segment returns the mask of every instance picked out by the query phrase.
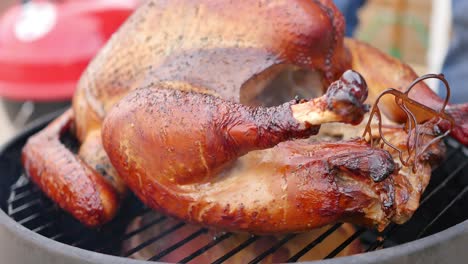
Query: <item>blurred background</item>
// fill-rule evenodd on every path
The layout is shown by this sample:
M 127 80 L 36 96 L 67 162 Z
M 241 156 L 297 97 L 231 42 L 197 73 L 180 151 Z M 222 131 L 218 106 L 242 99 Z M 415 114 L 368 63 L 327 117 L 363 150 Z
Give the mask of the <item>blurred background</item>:
M 0 0 L 0 144 L 4 143 L 13 135 L 34 120 L 46 114 L 69 106 L 75 88 L 79 77 L 90 61 L 112 35 L 136 8 L 141 4 L 142 0 L 6 0 Z
M 7 117 L 2 102 L 0 102 L 0 145 L 1 145 L 8 140 L 8 138 L 12 135 L 14 130 Z M 12 0 L 4 0 L 0 1 L 0 14 L 4 12 L 14 1 Z
M 0 0 L 0 145 L 33 120 L 42 115 L 67 106 L 71 98 L 77 80 L 89 61 L 110 36 L 140 3 L 140 0 L 32 0 L 28 1 Z M 452 33 L 451 1 L 430 0 L 335 0 L 346 16 L 349 25 L 347 34 L 368 42 L 386 52 L 408 63 L 420 74 L 432 72 L 440 72 L 450 44 Z M 437 90 L 437 84 L 431 84 L 433 88 Z

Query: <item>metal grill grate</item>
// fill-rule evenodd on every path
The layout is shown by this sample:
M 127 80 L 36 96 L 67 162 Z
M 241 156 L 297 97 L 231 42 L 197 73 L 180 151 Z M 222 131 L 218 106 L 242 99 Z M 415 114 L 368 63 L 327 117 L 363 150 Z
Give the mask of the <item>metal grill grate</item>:
M 265 238 L 261 236 L 245 236 L 242 241 L 232 233 L 213 233 L 205 228 L 195 227 L 154 212 L 145 207 L 135 197 L 130 197 L 124 204 L 121 212 L 116 219 L 99 230 L 91 230 L 87 229 L 58 208 L 35 187 L 19 170 L 16 181 L 10 188 L 10 194 L 6 205 L 8 214 L 20 224 L 35 232 L 54 240 L 88 250 L 125 257 L 134 257 L 157 244 L 159 249 L 150 257 L 144 257 L 150 261 L 167 261 L 167 256 L 178 252 L 177 261 L 183 263 L 194 262 L 201 256 L 218 248 L 228 240 L 234 245 L 208 261 L 215 263 L 228 262 L 249 248 L 258 247 Z M 433 172 L 432 178 L 418 210 L 410 221 L 404 225 L 390 225 L 383 232 L 357 227 L 341 241 L 338 241 L 335 248 L 320 256 L 320 258 L 333 258 L 357 240 L 363 245 L 362 251 L 372 251 L 384 247 L 389 247 L 417 239 L 440 231 L 468 219 L 468 211 L 461 208 L 467 208 L 468 200 L 468 150 L 453 140 L 447 139 L 448 151 L 446 161 Z M 339 230 L 344 224 L 339 223 L 325 229 L 300 245 L 299 249 L 280 261 L 294 262 L 304 260 L 303 256 L 313 251 Z M 250 263 L 258 263 L 276 253 L 282 248 L 297 239 L 298 234 L 288 234 L 275 239 L 250 259 Z M 157 232 L 139 240 L 128 247 L 128 242 L 156 228 Z M 141 218 L 150 219 L 134 228 L 130 228 L 135 220 Z M 180 250 L 190 244 L 190 250 Z M 180 232 L 188 228 L 189 232 Z M 17 146 L 18 150 L 23 146 Z

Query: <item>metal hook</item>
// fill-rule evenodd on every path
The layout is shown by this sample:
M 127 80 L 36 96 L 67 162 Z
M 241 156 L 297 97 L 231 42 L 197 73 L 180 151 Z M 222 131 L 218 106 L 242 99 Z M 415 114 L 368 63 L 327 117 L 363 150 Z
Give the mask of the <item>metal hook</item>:
M 452 117 L 444 112 L 450 97 L 450 88 L 448 83 L 443 74 L 428 74 L 418 78 L 412 82 L 404 92 L 391 88 L 387 89 L 378 96 L 372 108 L 368 121 L 362 136 L 364 138 L 368 137 L 371 146 L 378 145 L 382 148 L 386 145 L 397 152 L 401 163 L 407 167 L 412 166 L 414 171 L 416 170 L 415 163 L 426 150 L 429 146 L 438 141 L 450 133 L 454 126 L 454 121 Z M 407 115 L 407 122 L 404 128 L 407 132 L 406 145 L 406 155 L 403 155 L 405 151 L 400 149 L 385 138 L 382 131 L 382 119 L 380 110 L 378 106 L 381 98 L 386 95 L 391 95 L 395 97 L 395 104 Z M 410 91 L 420 82 L 431 78 L 438 79 L 443 82 L 447 91 L 445 99 L 441 109 L 435 110 L 409 98 Z M 426 144 L 421 146 L 421 138 L 423 135 L 424 129 L 428 124 L 433 125 L 434 123 L 438 124 L 443 120 L 449 121 L 450 125 L 450 129 L 434 138 Z M 434 116 L 432 120 L 419 125 L 417 118 L 408 106 L 410 105 L 420 109 Z M 378 135 L 376 140 L 374 140 L 371 124 L 374 117 L 377 119 L 378 131 Z

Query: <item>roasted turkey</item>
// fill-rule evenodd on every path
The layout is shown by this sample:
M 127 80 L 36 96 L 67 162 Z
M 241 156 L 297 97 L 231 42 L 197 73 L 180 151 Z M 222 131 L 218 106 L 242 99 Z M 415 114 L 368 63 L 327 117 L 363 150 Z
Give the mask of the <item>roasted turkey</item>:
M 363 43 L 343 37 L 344 19 L 330 0 L 255 0 L 237 1 L 205 0 L 150 0 L 140 7 L 113 37 L 84 72 L 73 99 L 73 107 L 29 140 L 23 150 L 23 164 L 28 175 L 47 195 L 84 224 L 91 227 L 102 225 L 114 217 L 128 188 L 149 207 L 189 222 L 223 229 L 263 234 L 305 231 L 339 221 L 344 221 L 383 228 L 390 222 L 402 223 L 410 217 L 418 207 L 419 199 L 429 180 L 431 168 L 443 157 L 443 144 L 431 141 L 441 132 L 452 129 L 448 122 L 436 122 L 432 115 L 413 104 L 408 107 L 424 129 L 419 142 L 409 142 L 411 130 L 395 123 L 405 123 L 407 116 L 394 99 L 382 98 L 380 108 L 393 127 L 384 129 L 388 139 L 403 149 L 425 142 L 429 144 L 424 153 L 401 163 L 397 151 L 388 147 L 372 144 L 373 138 L 361 137 L 363 127 L 350 139 L 322 141 L 314 137 L 324 123 L 339 122 L 344 130 L 361 123 L 370 104 L 389 86 L 402 91 L 417 77 L 408 66 Z M 467 144 L 467 106 L 446 106 L 457 122 L 451 134 Z M 409 95 L 429 107 L 439 110 L 445 103 L 422 83 Z M 66 148 L 59 138 L 70 130 L 81 144 L 77 154 Z M 341 137 L 338 129 L 329 133 Z

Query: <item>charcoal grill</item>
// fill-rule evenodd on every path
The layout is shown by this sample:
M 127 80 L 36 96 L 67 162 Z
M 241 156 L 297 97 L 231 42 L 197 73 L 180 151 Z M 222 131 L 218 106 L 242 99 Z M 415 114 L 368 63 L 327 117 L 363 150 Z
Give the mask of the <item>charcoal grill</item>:
M 157 234 L 130 249 L 123 249 L 122 244 L 132 237 L 146 231 L 153 226 L 160 225 L 170 219 L 148 209 L 132 196 L 125 202 L 121 211 L 116 219 L 99 230 L 91 230 L 87 229 L 58 208 L 37 189 L 24 174 L 20 160 L 21 150 L 27 138 L 42 128 L 55 117 L 58 113 L 54 113 L 36 122 L 6 145 L 0 153 L 0 250 L 1 263 L 150 263 L 148 261 L 160 261 L 183 245 L 199 237 L 208 235 L 207 229 L 200 227 L 187 236 L 176 238 L 177 242 L 167 245 L 146 261 L 133 260 L 127 257 L 166 237 L 173 236 L 177 230 L 185 226 L 185 222 L 178 222 L 163 229 Z M 328 253 L 320 263 L 463 263 L 468 257 L 468 209 L 468 150 L 450 137 L 446 142 L 448 148 L 446 160 L 433 173 L 431 181 L 422 199 L 421 206 L 410 221 L 403 225 L 391 225 L 381 232 L 356 226 L 355 232 Z M 300 262 L 302 256 L 327 239 L 342 224 L 338 223 L 330 227 L 318 236 L 307 242 L 285 262 Z M 223 241 L 231 239 L 232 233 L 221 233 L 205 244 L 200 244 L 196 250 L 180 257 L 180 262 L 188 262 L 214 248 Z M 243 241 L 239 242 L 236 246 L 213 259 L 213 263 L 222 263 L 249 247 L 253 246 L 262 238 L 258 236 L 249 236 Z M 295 239 L 295 235 L 289 233 L 251 260 L 252 263 L 260 262 L 283 245 Z M 347 257 L 333 258 L 355 240 L 360 240 L 365 253 Z M 126 230 L 127 225 L 136 217 L 153 213 L 153 221 L 134 230 Z M 64 139 L 72 147 L 73 141 Z

